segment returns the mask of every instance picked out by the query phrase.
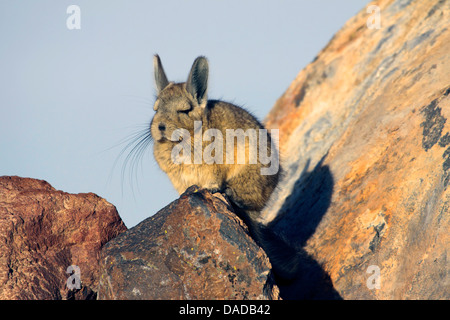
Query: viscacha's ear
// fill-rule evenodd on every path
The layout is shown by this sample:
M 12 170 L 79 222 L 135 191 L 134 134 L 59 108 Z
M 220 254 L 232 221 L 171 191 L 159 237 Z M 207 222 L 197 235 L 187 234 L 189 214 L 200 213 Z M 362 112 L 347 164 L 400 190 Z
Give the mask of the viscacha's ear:
M 202 107 L 206 107 L 207 97 L 207 89 L 208 75 L 209 71 L 208 62 L 206 58 L 200 55 L 194 62 L 187 80 L 186 85 L 186 89 L 198 103 Z
M 168 84 L 169 84 L 160 59 L 158 55 L 155 55 L 153 60 L 154 66 L 154 74 L 157 92 L 158 95 Z

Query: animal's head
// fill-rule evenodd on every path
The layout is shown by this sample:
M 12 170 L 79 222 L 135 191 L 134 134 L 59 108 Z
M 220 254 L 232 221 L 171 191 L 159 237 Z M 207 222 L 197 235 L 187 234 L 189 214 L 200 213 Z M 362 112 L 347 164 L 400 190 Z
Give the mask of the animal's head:
M 156 86 L 157 96 L 154 106 L 155 113 L 150 126 L 152 136 L 155 141 L 171 140 L 172 134 L 176 129 L 186 129 L 192 132 L 194 128 L 194 121 L 201 121 L 206 108 L 207 100 L 208 64 L 206 57 L 198 57 L 194 62 L 186 82 L 184 83 L 177 83 L 169 82 L 165 73 L 159 55 L 154 55 L 154 73 Z

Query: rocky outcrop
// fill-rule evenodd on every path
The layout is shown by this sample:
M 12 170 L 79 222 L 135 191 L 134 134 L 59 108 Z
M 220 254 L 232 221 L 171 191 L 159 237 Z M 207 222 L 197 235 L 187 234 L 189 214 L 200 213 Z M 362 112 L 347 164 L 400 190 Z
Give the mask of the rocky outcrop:
M 56 190 L 45 181 L 26 178 L 2 176 L 0 180 L 0 299 L 96 299 L 99 275 L 98 266 L 100 249 L 107 242 L 126 229 L 114 206 L 93 193 L 81 194 L 71 194 Z M 71 290 L 67 287 L 68 279 L 71 286 Z
M 199 190 L 193 185 L 181 197 L 154 215 L 107 243 L 102 250 L 99 293 L 99 299 L 278 299 L 278 288 L 273 285 L 270 262 L 262 249 L 253 241 L 241 219 L 232 212 L 227 200 L 219 194 L 214 195 L 204 190 Z
M 297 275 L 288 281 L 273 277 L 267 255 L 249 236 L 244 224 L 232 211 L 226 199 L 216 194 L 190 187 L 180 198 L 127 232 L 114 207 L 94 194 L 73 195 L 56 190 L 44 181 L 14 177 L 0 177 L 0 299 L 47 299 L 94 298 L 109 299 L 344 299 L 450 299 L 447 252 L 449 247 L 450 169 L 450 46 L 450 1 L 379 0 L 376 4 L 380 8 L 381 28 L 369 28 L 367 22 L 377 12 L 367 13 L 365 8 L 347 23 L 318 55 L 298 76 L 277 102 L 265 121 L 267 128 L 280 130 L 280 148 L 284 173 L 280 186 L 263 215 L 267 227 L 292 247 L 287 252 L 297 252 Z M 77 265 L 81 273 L 81 290 L 67 290 L 67 267 Z
M 342 299 L 450 299 L 447 252 L 449 247 L 450 165 L 450 79 L 450 1 L 433 1 L 383 0 L 376 3 L 380 8 L 381 29 L 369 29 L 366 23 L 372 14 L 363 10 L 348 22 L 308 66 L 301 72 L 276 104 L 265 121 L 268 127 L 280 129 L 280 149 L 286 174 L 272 205 L 265 213 L 265 220 L 278 234 L 309 255 L 314 267 L 302 266 L 313 273 L 325 272 Z M 298 281 L 280 288 L 285 298 L 308 297 L 309 291 Z

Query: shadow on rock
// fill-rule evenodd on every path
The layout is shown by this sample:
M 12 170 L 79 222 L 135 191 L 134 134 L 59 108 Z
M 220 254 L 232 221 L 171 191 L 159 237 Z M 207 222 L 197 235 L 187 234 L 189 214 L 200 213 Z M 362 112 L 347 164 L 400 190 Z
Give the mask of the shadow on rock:
M 283 299 L 342 299 L 338 292 L 334 289 L 331 279 L 319 263 L 312 258 L 304 249 L 306 242 L 314 233 L 318 225 L 327 211 L 330 204 L 333 190 L 334 180 L 328 165 L 323 166 L 323 157 L 313 170 L 308 172 L 309 160 L 297 180 L 290 196 L 286 198 L 275 220 L 268 225 L 269 230 L 290 244 L 284 249 L 290 256 L 285 264 L 292 265 L 292 278 L 288 280 L 276 276 L 276 280 L 280 290 L 280 294 Z M 276 259 L 271 259 L 272 264 L 277 264 Z M 291 252 L 295 256 L 293 259 Z

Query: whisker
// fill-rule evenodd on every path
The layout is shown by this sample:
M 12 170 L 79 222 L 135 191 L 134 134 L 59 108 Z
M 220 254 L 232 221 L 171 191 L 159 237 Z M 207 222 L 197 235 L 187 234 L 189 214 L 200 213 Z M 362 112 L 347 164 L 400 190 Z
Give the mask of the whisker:
M 152 99 L 148 97 L 135 95 L 127 94 L 122 94 L 122 96 L 127 98 L 128 99 L 133 100 L 138 103 L 143 104 L 146 106 L 151 106 L 154 102 L 155 100 L 152 101 Z
M 108 149 L 109 150 L 123 144 L 126 144 L 119 153 L 115 160 L 108 179 L 108 184 L 111 180 L 112 174 L 116 167 L 120 159 L 122 159 L 125 153 L 127 153 L 123 161 L 121 172 L 122 197 L 124 192 L 124 184 L 126 172 L 130 168 L 130 173 L 129 177 L 131 189 L 134 197 L 134 183 L 133 176 L 137 182 L 138 180 L 138 168 L 140 163 L 142 171 L 142 158 L 149 146 L 153 141 L 148 123 L 139 127 L 141 128 L 124 139 L 116 145 Z
M 143 155 L 146 150 L 148 145 L 151 141 L 151 136 L 148 132 L 144 132 L 139 135 L 136 139 L 130 142 L 123 151 L 127 150 L 132 146 L 133 146 L 125 158 L 122 168 L 121 176 L 122 180 L 122 188 L 123 186 L 123 182 L 125 179 L 125 173 L 129 164 L 130 164 L 130 175 L 131 187 L 134 195 L 134 189 L 133 178 L 134 176 L 137 182 L 138 178 L 138 167 Z M 123 152 L 120 153 L 123 154 Z

